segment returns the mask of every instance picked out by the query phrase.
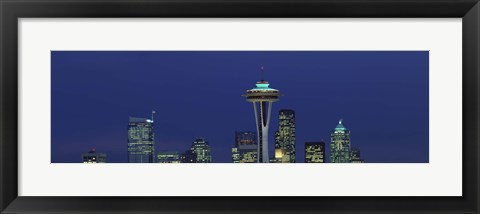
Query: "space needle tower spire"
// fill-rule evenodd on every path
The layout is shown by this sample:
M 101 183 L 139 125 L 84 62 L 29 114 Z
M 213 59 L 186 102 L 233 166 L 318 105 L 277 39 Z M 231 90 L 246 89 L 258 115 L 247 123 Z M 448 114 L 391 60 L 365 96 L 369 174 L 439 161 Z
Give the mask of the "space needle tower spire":
M 246 97 L 247 101 L 253 103 L 254 110 L 257 129 L 258 148 L 257 153 L 257 162 L 262 163 L 269 163 L 268 146 L 268 133 L 271 113 L 272 103 L 278 101 L 280 96 L 282 96 L 278 90 L 269 87 L 269 82 L 264 79 L 264 67 L 262 66 L 260 67 L 261 73 L 261 80 L 256 83 L 256 87 L 247 91 L 243 96 Z

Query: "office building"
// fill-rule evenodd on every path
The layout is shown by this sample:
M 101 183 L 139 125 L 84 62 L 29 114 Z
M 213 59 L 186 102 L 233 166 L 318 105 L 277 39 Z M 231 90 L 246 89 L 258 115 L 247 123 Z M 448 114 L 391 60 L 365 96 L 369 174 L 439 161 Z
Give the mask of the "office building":
M 275 156 L 276 162 L 285 163 L 295 163 L 296 160 L 295 157 L 295 111 L 288 109 L 283 109 L 279 111 L 279 128 L 275 135 Z
M 350 131 L 343 126 L 342 121 L 341 119 L 334 130 L 334 131 L 331 132 L 330 155 L 330 162 L 333 163 L 350 163 L 351 161 L 350 138 Z
M 235 134 L 235 146 L 244 145 L 252 145 L 257 144 L 256 139 L 256 133 L 252 131 L 236 131 Z
M 319 142 L 306 142 L 305 145 L 305 163 L 325 163 L 325 142 L 321 141 Z
M 240 155 L 237 147 L 233 147 L 232 150 L 232 163 L 240 163 Z
M 290 163 L 290 155 L 284 149 L 280 148 L 275 148 L 274 156 L 273 157 L 270 161 L 272 163 Z
M 152 119 L 130 117 L 128 125 L 128 163 L 155 163 L 154 138 L 154 128 L 153 113 L 152 115 Z
M 255 132 L 247 131 L 238 131 L 236 132 L 235 133 L 235 146 L 232 150 L 232 162 L 235 163 L 253 163 L 257 162 L 258 146 L 256 138 L 256 134 Z
M 82 153 L 82 162 L 85 163 L 106 163 L 107 155 L 104 153 L 97 153 L 95 148 L 86 153 Z
M 358 148 L 352 148 L 351 151 L 351 163 L 362 163 L 366 162 L 361 158 L 360 152 L 360 149 Z
M 157 155 L 157 163 L 180 163 L 180 156 L 178 152 L 174 151 L 168 151 L 164 152 L 158 152 Z
M 190 149 L 195 155 L 196 161 L 194 162 L 199 163 L 211 163 L 212 161 L 211 149 L 208 143 L 202 138 L 197 138 L 192 144 L 191 148 Z

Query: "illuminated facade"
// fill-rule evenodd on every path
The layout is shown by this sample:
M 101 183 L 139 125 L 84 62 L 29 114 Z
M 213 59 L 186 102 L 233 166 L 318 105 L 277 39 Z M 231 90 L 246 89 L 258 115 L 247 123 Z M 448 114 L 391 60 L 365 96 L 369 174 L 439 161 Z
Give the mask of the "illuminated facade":
M 290 163 L 290 155 L 283 149 L 279 148 L 275 148 L 275 151 L 273 159 L 270 160 L 271 163 Z
M 180 163 L 180 157 L 178 153 L 179 152 L 170 152 L 166 151 L 168 152 L 158 152 L 157 155 L 157 162 L 160 163 Z
M 247 101 L 253 103 L 253 105 L 257 130 L 258 147 L 257 152 L 258 155 L 257 162 L 267 163 L 269 162 L 268 147 L 268 132 L 269 128 L 272 103 L 278 101 L 281 95 L 278 90 L 269 87 L 270 84 L 266 80 L 261 80 L 256 83 L 256 87 L 252 89 L 245 91 L 247 92 L 242 96 L 246 96 Z
M 255 132 L 247 131 L 243 131 L 241 132 L 235 132 L 235 146 L 232 150 L 232 162 L 235 163 L 253 163 L 257 162 L 258 146 L 256 139 L 256 134 Z
M 130 117 L 128 127 L 128 163 L 154 163 L 155 159 L 154 154 L 155 154 L 154 147 L 154 126 L 153 117 L 150 119 Z
M 257 145 L 240 145 L 237 147 L 232 148 L 232 162 L 235 163 L 256 163 L 257 161 L 257 152 L 258 148 Z
M 240 163 L 240 154 L 237 147 L 233 147 L 232 150 L 232 163 Z
M 351 161 L 350 137 L 350 131 L 345 128 L 342 123 L 342 120 L 340 120 L 337 126 L 331 134 L 330 153 L 330 162 L 333 163 L 350 163 Z
M 305 163 L 325 163 L 325 142 L 321 141 L 322 142 L 306 142 L 305 145 Z
M 106 159 L 107 157 L 105 153 L 97 153 L 95 149 L 91 149 L 88 153 L 83 153 L 82 156 L 82 162 L 85 163 L 106 163 Z
M 351 163 L 362 163 L 366 162 L 362 159 L 361 160 L 360 149 L 356 148 L 352 148 L 351 151 Z
M 287 163 L 295 163 L 295 111 L 287 109 L 283 109 L 279 111 L 279 129 L 275 135 L 275 158 L 276 162 Z
M 192 144 L 191 148 L 190 149 L 195 156 L 195 163 L 210 163 L 212 162 L 211 149 L 209 145 L 205 140 L 201 138 L 197 138 Z
M 255 145 L 257 144 L 256 139 L 256 133 L 252 131 L 236 131 L 235 134 L 235 146 L 244 145 Z

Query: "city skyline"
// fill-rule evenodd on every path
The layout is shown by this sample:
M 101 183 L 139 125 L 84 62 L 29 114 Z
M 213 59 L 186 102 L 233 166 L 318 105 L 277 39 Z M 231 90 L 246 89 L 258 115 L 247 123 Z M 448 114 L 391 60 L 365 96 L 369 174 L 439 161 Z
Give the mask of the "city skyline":
M 213 163 L 211 151 L 209 144 L 204 138 L 198 137 L 194 140 L 190 147 L 182 153 L 178 151 L 161 151 L 155 152 L 153 140 L 155 133 L 153 132 L 155 111 L 152 111 L 152 119 L 129 117 L 128 130 L 128 154 L 129 158 L 128 163 Z M 295 158 L 295 150 L 296 146 L 295 137 L 295 128 L 294 111 L 290 109 L 281 109 L 279 112 L 279 129 L 275 133 L 275 150 L 274 154 L 268 157 L 267 162 L 260 162 L 258 158 L 259 150 L 257 138 L 258 134 L 252 131 L 235 131 L 235 145 L 232 149 L 232 163 L 296 163 Z M 329 159 L 325 158 L 325 144 L 323 140 L 319 142 L 305 142 L 305 159 L 303 163 L 366 163 L 360 156 L 360 149 L 357 147 L 351 147 L 350 140 L 349 130 L 344 127 L 341 118 L 338 124 L 331 133 L 330 155 Z M 82 159 L 83 163 L 107 163 L 105 153 L 96 152 L 96 148 L 92 148 L 88 153 L 82 153 Z M 344 157 L 338 158 L 339 155 Z
M 362 157 L 367 162 L 428 162 L 428 52 L 421 51 L 377 52 L 348 51 L 344 52 L 249 51 L 229 52 L 214 51 L 186 52 L 179 51 L 167 52 L 97 52 L 79 51 L 71 52 L 53 51 L 52 56 L 52 162 L 78 162 L 78 154 L 92 147 L 106 153 L 110 162 L 126 162 L 126 134 L 117 134 L 121 126 L 125 132 L 125 124 L 119 117 L 145 117 L 153 108 L 157 113 L 155 120 L 155 151 L 185 151 L 196 137 L 203 137 L 210 144 L 214 162 L 231 163 L 232 148 L 235 142 L 234 131 L 255 131 L 255 120 L 251 107 L 239 96 L 244 89 L 259 79 L 258 65 L 265 65 L 267 79 L 285 94 L 273 107 L 270 129 L 269 154 L 275 154 L 274 137 L 279 125 L 276 113 L 281 109 L 295 109 L 296 129 L 296 160 L 304 160 L 304 143 L 330 138 L 331 124 L 341 118 L 348 118 L 349 129 L 354 130 L 352 134 L 352 144 L 361 149 Z M 84 72 L 92 74 L 94 78 L 83 78 Z M 303 97 L 316 99 L 307 102 Z M 95 123 L 93 118 L 104 119 Z M 75 160 L 72 154 L 78 152 Z M 330 153 L 326 147 L 326 157 Z

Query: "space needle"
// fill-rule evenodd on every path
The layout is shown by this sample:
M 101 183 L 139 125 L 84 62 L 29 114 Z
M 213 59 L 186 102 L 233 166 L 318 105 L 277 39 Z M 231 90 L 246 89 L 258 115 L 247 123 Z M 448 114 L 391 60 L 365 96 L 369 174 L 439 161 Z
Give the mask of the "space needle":
M 269 163 L 268 146 L 268 132 L 269 128 L 272 103 L 278 101 L 281 95 L 278 90 L 269 87 L 269 82 L 263 79 L 263 73 L 265 67 L 261 66 L 261 70 L 262 76 L 261 80 L 256 83 L 256 87 L 247 91 L 243 96 L 246 97 L 247 101 L 253 103 L 254 110 L 257 129 L 258 148 L 257 149 L 257 162 L 262 163 Z

